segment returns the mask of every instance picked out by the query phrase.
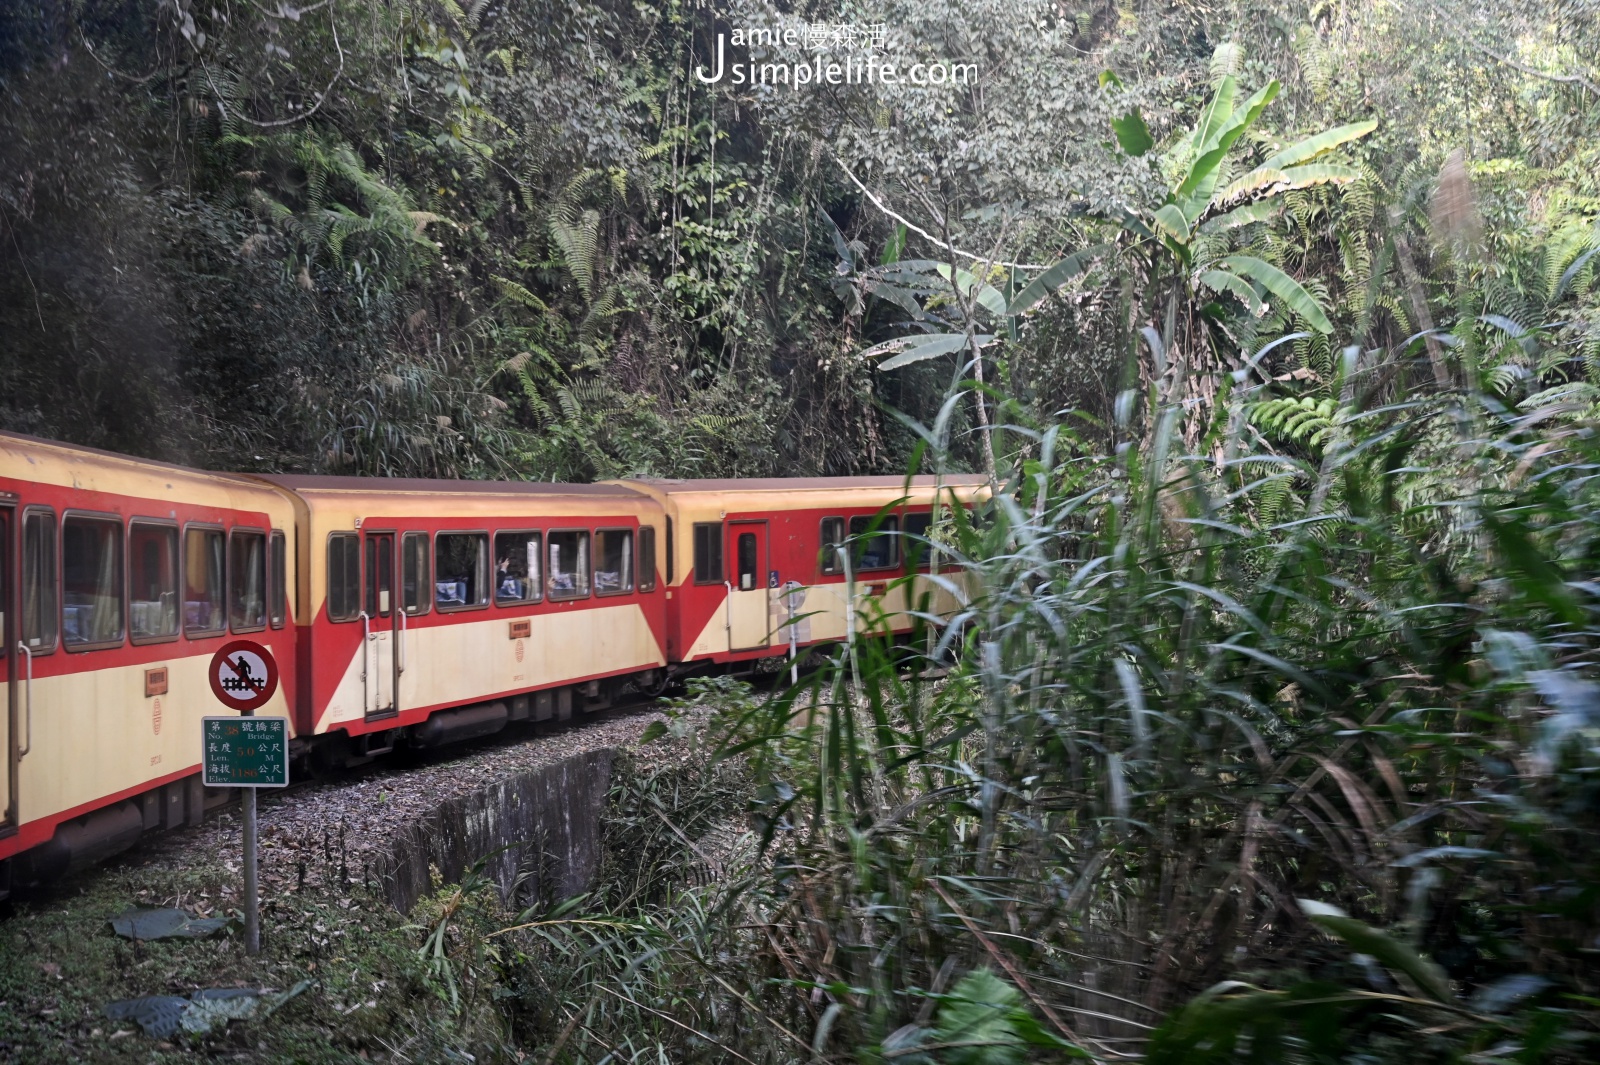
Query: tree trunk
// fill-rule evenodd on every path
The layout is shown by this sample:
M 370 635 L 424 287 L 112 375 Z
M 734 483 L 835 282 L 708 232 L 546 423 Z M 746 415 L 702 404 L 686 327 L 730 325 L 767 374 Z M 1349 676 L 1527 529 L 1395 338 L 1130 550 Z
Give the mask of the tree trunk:
M 982 387 L 974 390 L 974 403 L 979 430 L 984 471 L 990 482 L 991 491 L 998 491 L 997 472 L 992 433 Z M 969 325 L 968 335 L 969 347 L 973 357 L 973 378 L 980 387 L 984 384 L 984 370 L 981 349 Z

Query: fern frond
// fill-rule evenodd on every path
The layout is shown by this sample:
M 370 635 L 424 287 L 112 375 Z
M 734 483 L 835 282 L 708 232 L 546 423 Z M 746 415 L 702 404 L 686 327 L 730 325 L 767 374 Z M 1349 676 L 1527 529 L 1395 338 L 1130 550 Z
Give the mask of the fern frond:
M 543 313 L 549 313 L 549 307 L 545 302 L 525 287 L 514 280 L 498 275 L 491 275 L 492 279 L 500 288 L 504 294 L 531 309 Z

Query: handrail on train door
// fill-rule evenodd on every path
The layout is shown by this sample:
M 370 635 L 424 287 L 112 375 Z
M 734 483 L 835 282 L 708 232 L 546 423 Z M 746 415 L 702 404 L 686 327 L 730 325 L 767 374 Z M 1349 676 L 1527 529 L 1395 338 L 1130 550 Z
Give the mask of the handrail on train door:
M 18 640 L 17 647 L 18 651 L 26 658 L 25 689 L 27 706 L 26 715 L 27 744 L 20 749 L 17 756 L 19 760 L 31 751 L 32 730 L 31 726 L 33 665 L 33 655 L 30 649 L 22 642 Z
M 362 660 L 363 708 L 363 714 L 368 713 L 369 697 L 368 685 L 369 659 L 370 652 L 369 645 L 372 639 L 370 614 L 363 610 L 358 615 L 363 625 Z

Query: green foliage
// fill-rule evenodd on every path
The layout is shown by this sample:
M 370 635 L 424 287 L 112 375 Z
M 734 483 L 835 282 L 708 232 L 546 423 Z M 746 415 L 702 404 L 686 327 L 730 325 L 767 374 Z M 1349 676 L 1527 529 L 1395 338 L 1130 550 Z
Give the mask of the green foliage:
M 857 16 L 830 4 L 786 16 L 740 0 L 718 18 L 681 5 L 396 3 L 236 9 L 81 0 L 61 24 L 35 5 L 0 9 L 6 167 L 0 169 L 0 417 L 7 427 L 226 468 L 566 479 L 963 469 L 993 453 L 997 495 L 974 516 L 953 509 L 937 530 L 938 572 L 907 583 L 920 626 L 898 645 L 856 633 L 820 653 L 796 690 L 699 689 L 716 725 L 701 737 L 687 709 L 654 742 L 723 747 L 726 761 L 637 765 L 618 786 L 606 873 L 588 900 L 538 903 L 501 936 L 486 895 L 442 888 L 402 951 L 432 1009 L 499 1021 L 547 1060 L 1014 1060 L 1145 1054 L 1158 1061 L 1588 1060 L 1600 991 L 1579 947 L 1596 936 L 1594 419 L 1600 408 L 1600 199 L 1592 17 L 1575 5 L 1316 5 L 1297 15 L 1259 4 L 1136 6 L 893 0 L 881 10 L 897 56 L 981 61 L 979 85 L 939 90 L 879 82 L 779 93 L 689 79 L 717 28 Z
M 898 1030 L 876 1053 L 888 1060 L 902 1060 L 918 1065 L 946 1062 L 952 1065 L 1019 1065 L 1039 1054 L 1038 1048 L 1073 1051 L 1072 1057 L 1086 1056 L 1067 1042 L 1045 1030 L 1025 1006 L 1019 992 L 987 968 L 979 968 L 966 973 L 947 994 L 935 996 L 939 1004 L 934 1026 L 926 1030 L 911 1026 Z
M 482 997 L 503 960 L 499 946 L 489 938 L 500 912 L 498 888 L 483 872 L 488 857 L 475 861 L 458 883 L 447 888 L 440 884 L 437 870 L 433 870 L 433 894 L 421 900 L 412 916 L 419 923 L 411 927 L 427 934 L 416 952 L 426 969 L 433 990 L 457 1014 L 482 1007 Z
M 1312 449 L 1318 449 L 1335 429 L 1338 413 L 1335 400 L 1328 397 L 1301 396 L 1297 397 L 1282 397 L 1260 401 L 1250 408 L 1249 417 L 1252 422 L 1280 440 L 1303 444 Z
M 1126 115 L 1112 120 L 1112 126 L 1119 145 L 1126 154 L 1136 157 L 1141 156 L 1154 147 L 1154 141 L 1144 120 L 1136 108 Z
M 1535 1000 L 1547 983 L 1533 974 L 1517 974 L 1491 984 L 1469 1005 L 1458 1001 L 1439 967 L 1386 933 L 1318 902 L 1299 900 L 1311 920 L 1362 956 L 1411 982 L 1403 995 L 1329 981 L 1306 980 L 1282 990 L 1263 990 L 1232 980 L 1208 989 L 1183 1006 L 1152 1035 L 1144 1059 L 1152 1065 L 1203 1065 L 1244 1060 L 1278 1062 L 1336 1062 L 1345 1060 L 1352 1045 L 1367 1041 L 1404 1011 L 1412 1029 L 1439 1020 L 1466 1046 L 1494 1046 L 1493 1055 L 1501 1061 L 1538 1061 L 1576 1044 L 1567 1011 L 1539 1007 Z
M 1004 968 L 1007 986 L 979 998 L 1012 1006 L 1022 994 L 1044 1032 L 1095 1056 L 1142 1044 L 1160 1061 L 1398 1060 L 1417 1038 L 1444 1058 L 1508 1040 L 1559 1061 L 1580 1061 L 1596 1022 L 1587 1010 L 1557 1019 L 1549 1007 L 1595 994 L 1591 977 L 1568 949 L 1600 929 L 1595 893 L 1582 892 L 1600 853 L 1588 774 L 1597 602 L 1574 576 L 1587 570 L 1597 519 L 1587 472 L 1600 458 L 1586 436 L 1546 434 L 1549 414 L 1513 414 L 1486 395 L 1369 406 L 1381 353 L 1346 353 L 1334 383 L 1347 400 L 1263 400 L 1275 381 L 1230 392 L 1217 466 L 1178 448 L 1179 409 L 1158 407 L 1146 446 L 1101 454 L 1059 424 L 1033 430 L 1037 455 L 974 521 L 953 511 L 936 579 L 908 581 L 907 593 L 952 595 L 952 621 L 893 644 L 860 635 L 839 647 L 818 673 L 760 707 L 736 706 L 723 718 L 725 752 L 748 758 L 757 781 L 754 811 L 773 871 L 745 920 L 766 929 L 762 965 L 799 973 L 822 995 L 779 1022 L 869 1055 L 931 1045 L 920 995 L 986 965 Z M 1315 465 L 1277 454 L 1248 432 L 1250 411 L 1276 412 L 1309 440 L 1312 409 L 1329 424 Z M 1514 1008 L 1482 1006 L 1527 985 L 1530 971 L 1559 982 Z M 1522 916 L 1529 905 L 1547 916 L 1549 934 L 1533 935 Z M 1328 954 L 1325 932 L 1371 963 Z
M 415 210 L 407 193 L 392 187 L 367 168 L 349 145 L 312 130 L 297 130 L 258 138 L 236 133 L 221 138 L 217 145 L 240 171 L 259 175 L 247 201 L 264 221 L 284 234 L 294 251 L 293 264 L 314 265 L 324 260 L 341 269 L 350 265 L 347 244 L 373 251 L 372 263 L 390 258 L 386 274 L 402 280 L 410 264 L 409 255 L 423 249 L 431 253 L 436 245 L 426 237 L 426 226 L 442 220 L 438 214 Z

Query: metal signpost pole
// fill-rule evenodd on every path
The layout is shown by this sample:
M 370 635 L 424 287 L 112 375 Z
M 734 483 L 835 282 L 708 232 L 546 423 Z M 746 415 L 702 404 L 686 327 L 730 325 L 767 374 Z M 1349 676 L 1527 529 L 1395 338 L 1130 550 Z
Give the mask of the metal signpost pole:
M 209 677 L 212 689 L 222 706 L 236 711 L 239 716 L 209 716 L 202 718 L 202 782 L 209 787 L 235 787 L 241 791 L 244 892 L 245 949 L 248 956 L 260 953 L 260 919 L 258 861 L 258 787 L 287 787 L 289 723 L 285 717 L 256 718 L 256 711 L 266 705 L 278 688 L 278 668 L 269 648 L 253 641 L 237 640 L 223 647 L 212 658 Z
M 243 822 L 243 850 L 245 927 L 245 945 L 247 955 L 259 954 L 260 941 L 258 884 L 257 793 L 256 787 L 246 787 L 242 790 Z M 242 715 L 247 718 L 253 717 L 254 711 L 249 709 Z

